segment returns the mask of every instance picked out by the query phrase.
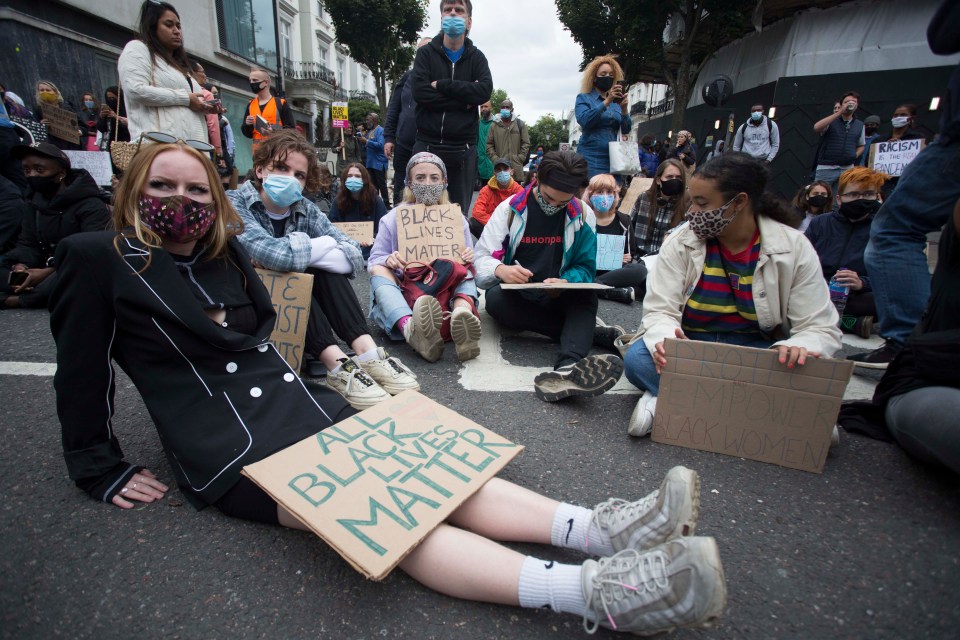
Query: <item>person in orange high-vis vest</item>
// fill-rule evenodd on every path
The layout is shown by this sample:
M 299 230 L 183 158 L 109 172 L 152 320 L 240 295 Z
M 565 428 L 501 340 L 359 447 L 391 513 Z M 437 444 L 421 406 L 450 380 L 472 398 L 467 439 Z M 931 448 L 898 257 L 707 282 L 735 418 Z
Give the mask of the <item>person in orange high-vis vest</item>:
M 255 96 L 253 100 L 249 103 L 245 119 L 241 127 L 241 131 L 243 135 L 254 140 L 255 144 L 265 136 L 256 127 L 257 116 L 263 118 L 272 129 L 293 128 L 296 123 L 289 106 L 284 99 L 274 97 L 270 90 L 271 83 L 269 75 L 264 70 L 252 69 L 249 76 L 250 87 Z

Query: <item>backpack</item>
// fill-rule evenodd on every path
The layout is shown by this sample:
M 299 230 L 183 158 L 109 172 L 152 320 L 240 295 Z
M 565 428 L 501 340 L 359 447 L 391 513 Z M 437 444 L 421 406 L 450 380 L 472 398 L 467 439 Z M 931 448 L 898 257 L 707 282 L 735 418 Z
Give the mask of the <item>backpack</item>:
M 772 121 L 769 117 L 765 118 L 767 126 L 768 132 L 768 141 L 772 133 Z M 744 130 L 746 126 L 748 126 L 750 121 L 749 120 L 740 125 L 736 135 L 741 135 Z

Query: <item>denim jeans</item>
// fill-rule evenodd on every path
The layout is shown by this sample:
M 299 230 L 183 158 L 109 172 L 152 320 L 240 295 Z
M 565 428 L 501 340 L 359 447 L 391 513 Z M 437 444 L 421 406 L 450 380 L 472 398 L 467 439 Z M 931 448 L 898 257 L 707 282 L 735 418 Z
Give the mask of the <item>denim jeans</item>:
M 960 139 L 945 145 L 939 141 L 931 144 L 905 168 L 896 188 L 882 206 L 871 225 L 870 239 L 865 251 L 865 261 L 874 293 L 882 337 L 902 345 L 922 316 L 930 295 L 930 273 L 924 251 L 927 233 L 940 229 L 948 219 L 960 194 Z
M 832 192 L 835 194 L 837 193 L 839 177 L 845 171 L 852 167 L 839 167 L 835 168 L 818 165 L 815 172 L 815 180 L 825 182 L 831 185 Z
M 412 315 L 412 310 L 406 301 L 398 284 L 391 279 L 380 276 L 372 276 L 370 286 L 370 309 L 369 318 L 375 322 L 390 338 L 396 341 L 403 341 L 403 335 L 396 327 L 397 322 L 404 317 Z M 476 306 L 478 298 L 478 292 L 474 279 L 469 279 L 461 282 L 455 290 L 455 294 L 451 299 L 451 308 L 457 293 L 472 297 Z
M 651 354 L 641 338 L 630 346 L 624 359 L 625 373 L 629 381 L 640 389 L 649 391 L 654 395 L 658 395 L 660 378 Z M 766 349 L 771 346 L 772 341 L 758 333 L 745 334 L 737 333 L 718 333 L 691 332 L 687 333 L 689 339 L 709 342 Z

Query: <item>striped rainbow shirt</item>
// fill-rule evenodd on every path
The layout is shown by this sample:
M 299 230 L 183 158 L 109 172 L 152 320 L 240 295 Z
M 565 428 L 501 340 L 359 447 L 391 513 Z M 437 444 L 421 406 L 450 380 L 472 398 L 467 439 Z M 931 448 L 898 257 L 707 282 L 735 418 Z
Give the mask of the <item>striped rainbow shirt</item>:
M 752 283 L 760 252 L 760 238 L 758 230 L 750 247 L 737 254 L 731 254 L 714 237 L 706 241 L 706 257 L 702 274 L 683 312 L 682 329 L 686 332 L 728 332 L 747 333 L 760 332 L 752 292 Z

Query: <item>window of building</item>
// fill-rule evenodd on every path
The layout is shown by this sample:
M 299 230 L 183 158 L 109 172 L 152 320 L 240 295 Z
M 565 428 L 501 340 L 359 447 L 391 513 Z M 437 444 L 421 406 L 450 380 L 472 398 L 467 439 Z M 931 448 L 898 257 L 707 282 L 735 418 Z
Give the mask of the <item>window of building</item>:
M 291 54 L 292 48 L 292 25 L 288 22 L 284 20 L 280 20 L 280 38 L 281 54 L 284 59 L 290 60 L 294 59 Z
M 329 59 L 329 49 L 321 44 L 319 47 L 319 61 L 322 65 L 327 66 Z
M 366 73 L 361 73 L 360 80 L 360 86 L 359 88 L 364 91 L 368 90 L 367 89 L 367 77 Z
M 277 68 L 277 54 L 274 27 L 275 6 L 273 0 L 216 0 L 218 27 L 221 48 L 259 64 L 268 68 Z
M 323 20 L 325 19 L 324 3 L 322 0 L 318 0 L 317 5 L 317 14 L 320 19 Z
M 338 87 L 345 88 L 345 60 L 342 58 L 338 58 L 337 65 L 337 75 Z

